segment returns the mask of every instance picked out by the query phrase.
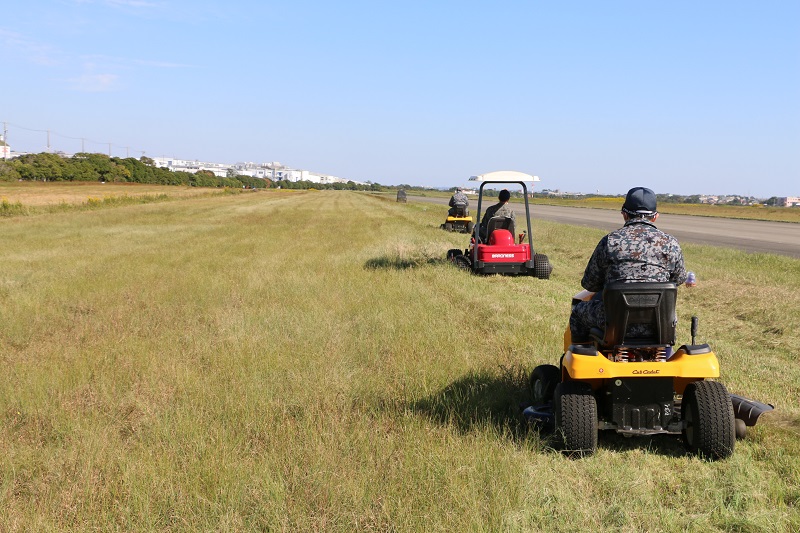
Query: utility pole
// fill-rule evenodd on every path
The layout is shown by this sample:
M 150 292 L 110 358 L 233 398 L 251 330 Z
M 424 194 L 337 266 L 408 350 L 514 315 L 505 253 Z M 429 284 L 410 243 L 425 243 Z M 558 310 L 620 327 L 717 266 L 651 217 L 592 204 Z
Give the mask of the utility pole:
M 7 141 L 7 124 L 4 120 L 3 125 L 3 144 L 4 142 L 3 151 L 3 157 L 5 161 L 8 157 L 8 154 L 10 150 L 10 148 Z
M 84 153 L 85 153 L 84 140 L 84 138 L 81 138 L 81 152 Z
M 50 141 L 50 131 L 48 128 L 47 133 L 47 152 L 49 153 L 51 152 Z
M 129 158 L 129 147 L 126 146 L 126 158 Z

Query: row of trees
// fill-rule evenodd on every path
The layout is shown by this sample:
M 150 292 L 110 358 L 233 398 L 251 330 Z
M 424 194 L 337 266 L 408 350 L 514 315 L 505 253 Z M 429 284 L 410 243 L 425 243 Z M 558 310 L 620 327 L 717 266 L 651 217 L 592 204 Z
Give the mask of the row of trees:
M 344 183 L 340 182 L 328 184 L 315 183 L 315 182 L 301 180 L 296 182 L 288 181 L 276 181 L 274 186 L 278 186 L 284 189 L 310 189 L 333 190 L 347 190 L 370 191 L 382 191 L 388 188 L 376 183 L 372 183 L 362 184 L 351 181 Z
M 125 182 L 170 185 L 184 185 L 202 187 L 267 188 L 275 186 L 286 189 L 317 189 L 371 191 L 388 191 L 402 189 L 409 191 L 423 191 L 432 189 L 404 184 L 396 186 L 384 186 L 378 183 L 369 182 L 365 184 L 352 182 L 324 184 L 307 181 L 276 181 L 237 174 L 234 169 L 230 169 L 226 177 L 220 177 L 207 170 L 203 170 L 193 173 L 157 167 L 152 159 L 144 156 L 139 159 L 111 157 L 97 153 L 78 153 L 71 157 L 65 157 L 53 153 L 25 154 L 9 160 L 0 160 L 0 181 L 80 181 Z
M 193 173 L 182 171 L 175 172 L 165 168 L 156 167 L 152 159 L 144 156 L 140 159 L 111 157 L 96 153 L 78 153 L 69 158 L 50 153 L 25 154 L 10 160 L 0 161 L 0 180 L 5 181 L 25 180 L 30 181 L 80 181 L 125 182 L 171 185 L 183 185 L 203 187 L 266 188 L 271 185 L 271 180 L 240 175 L 230 171 L 227 177 L 216 176 L 212 171 L 203 170 Z

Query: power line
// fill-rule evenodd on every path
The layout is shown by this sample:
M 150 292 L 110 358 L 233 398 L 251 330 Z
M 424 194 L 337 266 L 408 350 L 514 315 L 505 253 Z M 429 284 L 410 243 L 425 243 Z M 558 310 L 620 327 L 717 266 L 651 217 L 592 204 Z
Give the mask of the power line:
M 84 137 L 77 137 L 56 132 L 52 130 L 33 128 L 9 122 L 3 122 L 4 126 L 4 134 L 3 138 L 7 145 L 10 146 L 8 135 L 8 126 L 20 130 L 37 133 L 44 133 L 46 136 L 46 151 L 51 152 L 51 144 L 50 140 L 51 136 L 71 140 L 81 141 L 81 152 L 85 152 L 85 144 L 88 142 L 93 144 L 107 146 L 109 158 L 112 156 L 112 148 L 124 149 L 128 158 L 132 147 L 128 145 L 121 145 L 113 142 L 103 141 L 98 141 Z M 141 153 L 143 158 L 146 151 L 135 147 L 132 151 Z

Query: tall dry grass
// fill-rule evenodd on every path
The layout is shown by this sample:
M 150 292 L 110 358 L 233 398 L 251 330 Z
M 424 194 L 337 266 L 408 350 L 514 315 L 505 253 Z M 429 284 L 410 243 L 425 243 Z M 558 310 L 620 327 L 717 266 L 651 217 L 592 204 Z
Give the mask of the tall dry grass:
M 151 196 L 167 195 L 171 197 L 184 198 L 205 195 L 216 189 L 185 186 L 169 186 L 153 184 L 131 183 L 78 182 L 66 181 L 47 182 L 31 181 L 18 181 L 6 182 L 0 181 L 0 200 L 4 200 L 10 203 L 18 203 L 37 211 L 47 211 L 42 207 L 81 204 L 91 199 L 101 200 L 123 197 Z
M 724 381 L 733 391 L 778 404 L 726 462 L 710 463 L 685 454 L 678 438 L 625 439 L 604 433 L 597 456 L 578 461 L 564 458 L 519 418 L 519 406 L 527 400 L 526 375 L 536 364 L 557 361 L 572 297 L 599 231 L 535 222 L 535 245 L 556 266 L 551 279 L 470 276 L 443 261 L 446 249 L 465 245 L 466 236 L 439 231 L 444 208 L 345 192 L 273 192 L 227 196 L 0 219 L 0 368 L 5 379 L 0 382 L 0 530 L 555 531 L 789 531 L 800 527 L 800 423 L 798 349 L 800 262 L 793 259 L 686 245 L 687 261 L 700 280 L 697 288 L 680 290 L 681 338 L 688 342 L 688 316 L 701 316 L 701 339 L 710 342 L 720 356 Z

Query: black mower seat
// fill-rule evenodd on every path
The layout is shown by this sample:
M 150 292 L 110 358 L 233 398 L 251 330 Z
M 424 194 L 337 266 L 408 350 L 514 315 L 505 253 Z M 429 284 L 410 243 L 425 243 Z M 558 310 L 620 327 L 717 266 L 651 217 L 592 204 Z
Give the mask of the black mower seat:
M 456 217 L 460 217 L 463 218 L 468 216 L 468 208 L 465 206 L 461 206 L 457 205 L 451 208 L 451 210 L 452 216 Z
M 509 231 L 513 237 L 515 234 L 515 227 L 514 220 L 509 217 L 497 216 L 488 220 L 484 242 L 489 242 L 492 232 L 497 229 L 505 229 Z
M 677 285 L 672 282 L 616 282 L 608 285 L 603 292 L 603 296 L 606 319 L 605 332 L 593 328 L 592 335 L 601 344 L 609 347 L 621 345 L 674 345 L 675 341 L 677 321 L 676 309 Z

